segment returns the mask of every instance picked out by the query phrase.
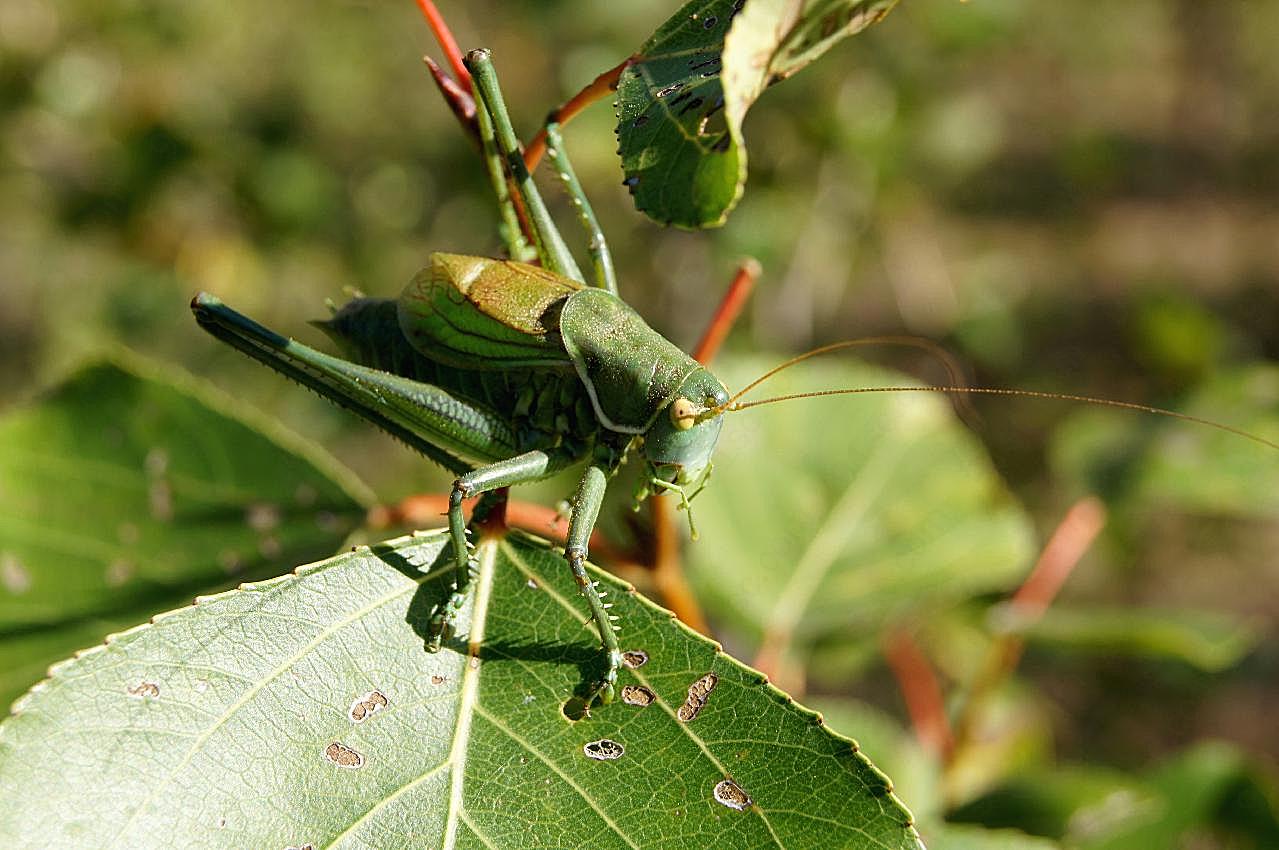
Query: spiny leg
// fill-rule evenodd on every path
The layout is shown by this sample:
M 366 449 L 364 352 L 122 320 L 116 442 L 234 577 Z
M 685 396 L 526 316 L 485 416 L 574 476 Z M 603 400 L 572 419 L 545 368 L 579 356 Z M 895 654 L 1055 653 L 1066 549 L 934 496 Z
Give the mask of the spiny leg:
M 590 204 L 572 167 L 560 133 L 559 124 L 549 120 L 545 127 L 548 155 L 573 204 L 579 220 L 588 237 L 588 249 L 594 268 L 595 285 L 617 295 L 618 290 L 613 261 L 606 239 Z
M 587 706 L 598 696 L 605 705 L 614 699 L 616 681 L 622 658 L 613 623 L 617 618 L 607 612 L 611 605 L 603 602 L 601 593 L 587 575 L 584 565 L 588 552 L 588 542 L 600 509 L 607 483 L 607 475 L 601 467 L 591 464 L 584 472 L 574 499 L 565 550 L 566 558 L 575 580 L 587 602 L 607 656 L 607 667 L 602 681 L 587 698 Z
M 584 283 L 585 279 L 551 218 L 544 201 L 524 163 L 523 156 L 500 90 L 490 52 L 486 49 L 476 49 L 467 54 L 466 64 L 480 97 L 480 107 L 488 112 L 493 124 L 497 145 L 532 222 L 534 239 L 539 258 L 547 269 Z
M 471 545 L 468 539 L 461 504 L 466 498 L 500 488 L 539 479 L 551 471 L 551 458 L 543 451 L 531 451 L 465 473 L 455 480 L 450 496 L 448 518 L 456 570 L 454 591 L 432 616 L 430 622 L 428 647 L 429 651 L 438 651 L 443 640 L 452 633 L 458 615 L 465 603 L 467 589 L 473 564 L 470 555 Z

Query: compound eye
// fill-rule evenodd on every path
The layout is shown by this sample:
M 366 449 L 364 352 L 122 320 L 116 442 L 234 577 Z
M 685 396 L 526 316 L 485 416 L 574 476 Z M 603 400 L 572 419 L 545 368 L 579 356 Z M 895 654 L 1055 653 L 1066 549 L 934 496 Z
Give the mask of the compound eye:
M 670 414 L 673 425 L 680 430 L 688 430 L 694 426 L 700 408 L 687 398 L 681 397 L 674 400 L 670 406 Z

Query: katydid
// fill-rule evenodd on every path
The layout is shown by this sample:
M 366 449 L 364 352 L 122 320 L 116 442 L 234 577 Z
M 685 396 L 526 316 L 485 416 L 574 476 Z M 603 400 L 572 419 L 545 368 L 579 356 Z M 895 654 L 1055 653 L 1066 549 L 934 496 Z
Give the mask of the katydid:
M 532 239 L 540 264 L 436 253 L 397 300 L 356 298 L 320 326 L 358 363 L 327 355 L 272 332 L 201 292 L 191 303 L 199 324 L 213 335 L 367 419 L 457 474 L 449 501 L 448 522 L 456 570 L 454 591 L 432 616 L 429 647 L 437 650 L 464 604 L 471 562 L 461 503 L 469 496 L 547 477 L 573 465 L 586 463 L 572 504 L 565 556 L 597 627 L 607 658 L 606 670 L 586 701 L 612 701 L 622 657 L 612 615 L 584 568 L 588 543 L 608 482 L 629 454 L 637 451 L 645 466 L 636 502 L 652 493 L 677 493 L 685 507 L 707 479 L 728 395 L 720 380 L 654 330 L 616 294 L 607 247 L 552 128 L 553 157 L 589 233 L 596 286 L 587 286 L 524 167 L 487 51 L 473 51 L 466 60 L 478 88 L 481 141 L 501 158 L 532 221 Z M 514 220 L 514 210 L 504 209 L 504 220 Z
M 1063 394 L 954 385 L 838 389 L 745 402 L 737 400 L 775 373 L 817 355 L 857 345 L 905 343 L 939 355 L 954 378 L 948 357 L 932 344 L 914 338 L 882 337 L 835 343 L 787 360 L 730 398 L 720 380 L 655 331 L 617 295 L 611 257 L 587 199 L 572 172 L 554 124 L 547 125 L 548 151 L 588 234 L 594 286 L 588 284 L 568 250 L 524 164 L 487 51 L 478 50 L 466 58 L 478 91 L 477 124 L 503 221 L 501 232 L 511 257 L 537 256 L 539 264 L 437 253 L 397 299 L 357 298 L 319 325 L 352 360 L 327 355 L 268 330 L 202 292 L 191 302 L 199 324 L 213 335 L 362 416 L 457 475 L 449 499 L 448 521 L 455 569 L 454 591 L 432 616 L 428 648 L 438 650 L 464 605 L 472 562 L 461 504 L 466 497 L 544 478 L 581 463 L 585 467 L 572 503 L 565 556 L 598 629 L 607 659 L 602 680 L 592 684 L 586 703 L 612 701 L 622 657 L 612 614 L 584 570 L 588 543 L 609 479 L 632 452 L 644 461 L 635 503 L 651 494 L 674 493 L 685 509 L 708 478 L 723 413 L 801 397 L 885 391 L 980 393 L 1064 399 L 1155 413 L 1220 428 L 1277 449 L 1276 443 L 1219 423 L 1139 404 Z M 530 241 L 523 238 L 508 179 L 529 219 Z

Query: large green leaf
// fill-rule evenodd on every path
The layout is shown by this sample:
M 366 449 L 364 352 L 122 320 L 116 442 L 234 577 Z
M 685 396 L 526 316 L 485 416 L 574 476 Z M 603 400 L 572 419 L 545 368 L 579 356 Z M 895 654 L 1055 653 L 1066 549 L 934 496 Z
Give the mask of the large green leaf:
M 1143 850 L 1192 846 L 1210 836 L 1214 837 L 1206 846 L 1271 847 L 1279 830 L 1272 780 L 1234 746 L 1219 742 L 1202 742 L 1137 777 L 1086 765 L 1027 771 L 985 797 L 951 814 L 961 820 L 1019 828 L 1059 838 L 1065 846 L 1082 850 Z
M 264 565 L 284 566 L 331 553 L 361 520 L 371 497 L 355 478 L 313 446 L 242 410 L 231 400 L 190 378 L 160 372 L 127 356 L 83 368 L 33 404 L 16 409 L 0 419 L 0 632 L 118 611 L 175 590 L 192 593 Z
M 1025 770 L 994 791 L 952 813 L 954 819 L 988 826 L 1018 828 L 1034 834 L 1062 839 L 1070 847 L 1091 847 L 1159 821 L 1166 810 L 1166 804 L 1157 791 L 1134 777 L 1113 770 L 1084 765 Z M 1171 845 L 1134 845 L 1133 850 Z
M 197 601 L 196 606 L 167 614 L 52 669 L 0 728 L 0 833 L 8 847 L 86 846 L 321 847 L 657 848 L 662 847 L 919 848 L 910 818 L 885 777 L 847 741 L 752 672 L 611 577 L 595 574 L 616 605 L 624 648 L 647 660 L 621 672 L 627 698 L 571 723 L 562 707 L 601 672 L 599 642 L 561 555 L 524 535 L 481 539 L 471 601 L 462 613 L 458 639 L 433 655 L 422 648 L 429 610 L 446 592 L 442 532 L 352 551 L 284 577 Z M 711 672 L 718 680 L 700 712 L 686 722 L 676 718 L 692 684 Z
M 1074 414 L 1060 427 L 1053 446 L 1055 466 L 1094 492 L 1104 493 L 1123 508 L 1138 511 L 1161 507 L 1212 514 L 1230 514 L 1265 517 L 1279 514 L 1279 452 L 1239 436 L 1201 425 L 1091 408 Z M 1272 441 L 1279 441 L 1279 364 L 1263 362 L 1215 377 L 1196 390 L 1179 409 L 1191 414 L 1226 423 Z
M 7 704 L 40 677 L 48 664 L 154 613 L 249 577 L 276 574 L 287 565 L 333 552 L 363 517 L 371 497 L 359 481 L 313 446 L 283 431 L 191 378 L 162 371 L 124 355 L 80 370 L 40 399 L 0 417 L 0 704 Z
M 845 642 L 872 632 L 888 618 L 901 617 L 977 593 L 1011 587 L 1029 566 L 1033 550 L 1029 521 L 1007 492 L 977 441 L 957 421 L 943 397 L 921 393 L 896 393 L 795 400 L 727 416 L 710 487 L 692 504 L 702 540 L 689 547 L 691 577 L 711 612 L 749 645 L 787 646 L 800 660 L 817 641 Z M 806 364 L 778 375 L 751 395 L 757 397 L 839 388 L 908 384 L 900 374 L 847 362 Z M 760 363 L 735 365 L 730 376 L 758 375 L 765 368 Z
M 1207 671 L 1219 671 L 1234 666 L 1260 641 L 1261 635 L 1255 625 L 1224 613 L 1208 611 L 1177 611 L 1128 608 L 1099 608 L 1073 609 L 1054 606 L 1021 632 L 1034 643 L 1068 650 L 1176 659 Z
M 626 181 L 638 209 L 660 223 L 702 228 L 721 224 L 743 191 L 748 166 L 741 127 L 746 112 L 765 87 L 798 71 L 838 41 L 881 19 L 898 0 L 692 0 L 666 21 L 644 45 L 619 80 L 617 105 L 619 148 Z

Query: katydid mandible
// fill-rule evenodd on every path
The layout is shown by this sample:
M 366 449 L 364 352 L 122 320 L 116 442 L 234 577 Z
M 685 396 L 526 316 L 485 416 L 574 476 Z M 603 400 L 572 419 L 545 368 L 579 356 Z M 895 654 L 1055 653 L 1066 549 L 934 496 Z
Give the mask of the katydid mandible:
M 617 295 L 608 248 L 564 153 L 555 126 L 548 126 L 552 159 L 589 234 L 595 286 L 587 286 L 524 166 L 487 50 L 476 50 L 466 58 L 479 94 L 477 114 L 481 138 L 505 223 L 517 221 L 506 187 L 509 176 L 529 217 L 538 266 L 514 261 L 436 253 L 396 300 L 356 298 L 319 325 L 352 360 L 330 356 L 272 332 L 202 292 L 191 302 L 198 323 L 214 336 L 367 419 L 456 474 L 449 501 L 448 521 L 455 567 L 454 591 L 432 616 L 428 647 L 437 651 L 465 603 L 472 562 L 461 504 L 467 497 L 546 477 L 584 461 L 585 467 L 572 502 L 565 556 L 598 630 L 607 658 L 605 672 L 586 700 L 612 701 L 622 657 L 613 616 L 584 569 L 588 543 L 608 482 L 629 454 L 637 451 L 645 464 L 636 502 L 652 493 L 675 493 L 685 506 L 706 482 L 728 395 L 719 379 L 655 331 Z M 529 250 L 518 232 L 508 226 L 502 232 L 513 257 Z

